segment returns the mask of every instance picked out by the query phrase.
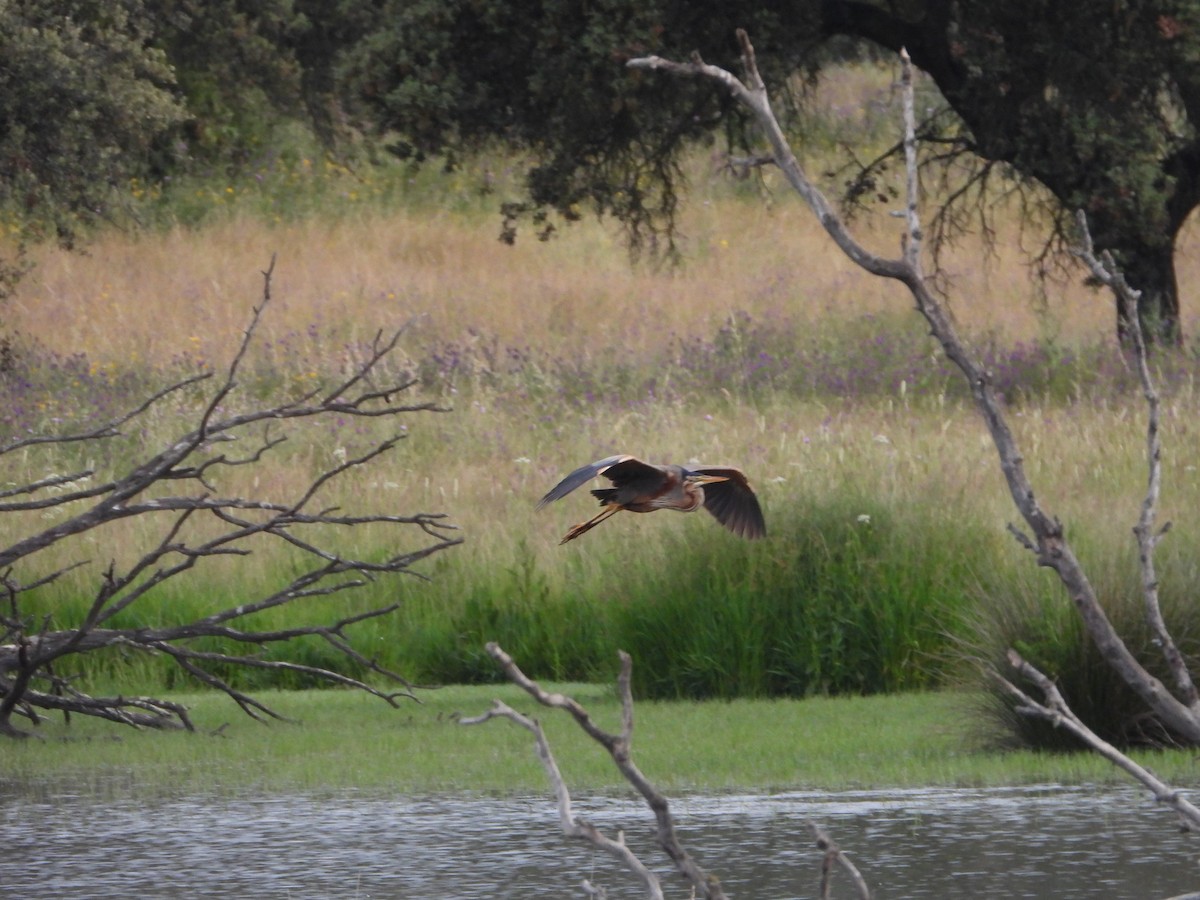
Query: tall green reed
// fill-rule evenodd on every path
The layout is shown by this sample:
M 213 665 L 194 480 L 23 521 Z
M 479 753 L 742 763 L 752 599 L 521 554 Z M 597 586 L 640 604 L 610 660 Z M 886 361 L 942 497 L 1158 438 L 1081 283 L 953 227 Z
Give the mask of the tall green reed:
M 591 680 L 612 673 L 618 648 L 636 657 L 635 686 L 641 696 L 663 698 L 802 696 L 829 693 L 869 693 L 923 688 L 940 682 L 938 655 L 968 607 L 958 576 L 973 561 L 967 549 L 981 547 L 981 536 L 922 515 L 855 498 L 836 498 L 804 507 L 772 509 L 770 538 L 758 544 L 744 543 L 701 520 L 661 531 L 653 543 L 615 531 L 622 523 L 614 521 L 606 538 L 591 533 L 592 557 L 603 560 L 587 580 L 574 581 L 568 574 L 560 588 L 550 588 L 527 549 L 519 566 L 496 579 L 477 572 L 477 585 L 442 628 L 403 629 L 397 652 L 425 676 L 454 681 L 496 676 L 480 650 L 485 639 L 497 640 L 521 660 L 525 670 L 543 678 Z

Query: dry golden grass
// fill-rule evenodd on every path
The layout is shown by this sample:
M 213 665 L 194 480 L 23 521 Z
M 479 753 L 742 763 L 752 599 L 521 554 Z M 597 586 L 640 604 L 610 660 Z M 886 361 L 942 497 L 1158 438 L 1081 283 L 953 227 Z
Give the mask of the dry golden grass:
M 398 213 L 269 226 L 244 217 L 197 231 L 100 236 L 83 256 L 42 248 L 35 269 L 6 309 L 6 325 L 61 352 L 83 351 L 99 364 L 162 363 L 184 353 L 224 366 L 262 293 L 261 271 L 277 252 L 273 307 L 263 334 L 281 339 L 316 325 L 321 334 L 351 341 L 420 316 L 408 348 L 415 356 L 433 342 L 495 336 L 503 344 L 551 348 L 599 367 L 615 351 L 650 352 L 667 340 L 712 334 L 731 313 L 809 323 L 815 329 L 877 313 L 883 328 L 923 329 L 901 289 L 853 270 L 795 201 L 767 180 L 778 194 L 769 205 L 733 196 L 748 189 L 718 181 L 699 185 L 683 222 L 685 265 L 677 270 L 631 267 L 615 229 L 588 221 L 546 245 L 525 239 L 512 249 L 496 241 L 497 221 L 472 215 Z M 535 514 L 535 500 L 569 468 L 611 452 L 629 452 L 657 461 L 730 463 L 750 471 L 770 517 L 840 492 L 898 510 L 920 507 L 922 516 L 987 523 L 996 537 L 986 556 L 1011 565 L 1020 555 L 1003 526 L 1014 517 L 987 435 L 971 410 L 924 401 L 910 409 L 901 397 L 830 406 L 778 396 L 747 404 L 716 396 L 552 416 L 481 389 L 455 399 L 453 414 L 409 418 L 410 437 L 387 461 L 347 480 L 328 499 L 353 509 L 371 505 L 407 512 L 448 511 L 468 542 L 453 553 L 459 573 L 505 572 L 531 557 L 552 590 L 602 573 L 608 556 L 630 546 L 653 558 L 658 532 L 713 527 L 706 517 L 623 516 L 568 549 L 556 546 L 563 531 L 591 513 L 585 494 Z M 1095 533 L 1098 547 L 1125 546 L 1144 482 L 1143 430 L 1137 405 L 1120 402 L 1075 406 L 1025 404 L 1013 416 L 1036 488 L 1072 530 Z M 1016 232 L 1008 229 L 987 266 L 980 247 L 967 241 L 947 257 L 956 315 L 965 331 L 1010 342 L 1053 334 L 1063 343 L 1093 341 L 1111 328 L 1111 303 L 1105 296 L 1069 284 L 1040 312 L 1019 257 Z M 1193 459 L 1195 396 L 1174 397 L 1166 413 L 1166 515 L 1186 534 L 1200 534 L 1200 484 Z M 284 494 L 311 473 L 315 461 L 330 459 L 341 437 L 315 429 L 295 454 L 262 470 L 259 492 Z M 125 523 L 88 552 L 104 562 L 154 538 L 156 523 Z M 899 240 L 896 221 L 883 215 L 865 227 L 875 248 L 885 251 Z M 339 348 L 318 346 L 312 369 L 337 368 Z M 1183 244 L 1183 281 L 1192 269 L 1190 235 Z
M 547 347 L 600 363 L 616 348 L 649 352 L 666 340 L 710 334 L 733 312 L 822 323 L 902 310 L 909 304 L 899 286 L 869 278 L 841 257 L 804 209 L 767 176 L 777 201 L 767 205 L 731 195 L 740 189 L 718 180 L 698 186 L 683 222 L 685 265 L 677 271 L 630 265 L 615 228 L 588 221 L 546 244 L 524 239 L 511 249 L 496 240 L 496 220 L 471 216 L 394 214 L 270 226 L 242 217 L 198 232 L 179 229 L 163 234 L 102 234 L 83 256 L 42 247 L 34 271 L 5 311 L 8 326 L 61 352 L 82 351 L 99 363 L 164 362 L 184 352 L 223 365 L 261 295 L 261 271 L 276 252 L 275 306 L 264 325 L 265 336 L 302 332 L 315 323 L 324 332 L 355 340 L 417 316 L 412 351 L 429 342 L 495 335 L 504 345 Z M 500 516 L 513 494 L 526 494 L 603 445 L 658 458 L 676 458 L 681 453 L 757 466 L 771 477 L 788 476 L 807 463 L 791 458 L 771 422 L 758 412 L 713 408 L 710 423 L 691 410 L 665 408 L 572 427 L 581 441 L 521 423 L 511 435 L 510 457 L 537 461 L 497 478 L 494 456 L 468 460 L 463 448 L 500 449 L 463 434 L 512 411 L 488 410 L 484 397 L 415 440 L 455 447 L 455 472 L 447 471 L 445 455 L 412 452 L 385 483 L 422 506 L 452 507 L 471 483 L 470 515 Z M 947 257 L 947 270 L 954 279 L 953 306 L 964 331 L 1012 341 L 1033 339 L 1051 329 L 1063 342 L 1092 340 L 1110 329 L 1109 299 L 1075 284 L 1066 287 L 1040 312 L 1019 257 L 1016 232 L 1009 228 L 988 265 L 980 245 L 966 241 Z M 824 408 L 790 408 L 769 413 L 785 417 L 792 431 L 819 434 Z M 864 226 L 877 249 L 885 250 L 899 238 L 896 220 L 883 216 Z M 1036 428 L 1030 432 L 1030 463 L 1039 475 L 1042 441 L 1052 453 L 1079 441 L 1059 442 Z M 1102 437 L 1115 433 L 1103 417 L 1128 415 L 1123 406 L 1088 423 Z M 929 434 L 932 441 L 962 443 L 963 426 Z M 859 425 L 871 432 L 877 413 L 864 410 Z M 826 476 L 841 464 L 839 458 L 819 461 Z M 1184 277 L 1192 266 L 1185 240 Z M 920 329 L 915 312 L 904 327 Z M 1186 410 L 1174 417 L 1186 429 Z M 332 360 L 313 359 L 314 370 Z
M 554 241 L 540 244 L 527 236 L 511 249 L 497 241 L 498 219 L 408 212 L 268 226 L 245 216 L 203 229 L 132 236 L 111 232 L 96 238 L 85 257 L 43 247 L 36 255 L 37 267 L 5 309 L 9 326 L 62 351 L 83 350 L 99 362 L 146 358 L 160 362 L 187 350 L 204 359 L 222 359 L 261 292 L 260 270 L 278 253 L 275 288 L 279 301 L 268 327 L 279 334 L 317 324 L 355 338 L 418 316 L 422 339 L 458 339 L 475 331 L 512 345 L 555 346 L 574 356 L 602 355 L 613 345 L 637 350 L 660 345 L 671 337 L 708 334 L 733 311 L 810 322 L 904 310 L 910 304 L 900 286 L 872 279 L 846 261 L 774 175 L 767 174 L 771 203 L 731 197 L 738 189 L 718 179 L 699 183 L 683 220 L 685 264 L 677 270 L 630 265 L 616 228 L 591 221 L 570 228 Z M 1062 285 L 1042 313 L 1020 258 L 1017 233 L 1006 227 L 990 262 L 977 241 L 966 240 L 946 257 L 956 315 L 968 332 L 996 334 L 1007 343 L 1053 332 L 1066 340 L 1089 340 L 1111 329 L 1110 300 L 1075 284 Z M 900 224 L 882 214 L 859 229 L 877 251 L 895 251 Z M 1186 290 L 1193 267 L 1185 240 L 1182 280 Z

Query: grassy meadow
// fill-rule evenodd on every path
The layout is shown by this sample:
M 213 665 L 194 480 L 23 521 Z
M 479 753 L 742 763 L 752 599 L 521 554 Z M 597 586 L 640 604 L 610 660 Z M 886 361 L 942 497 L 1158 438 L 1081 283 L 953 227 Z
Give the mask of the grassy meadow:
M 617 229 L 587 220 L 548 242 L 500 243 L 493 172 L 481 161 L 448 179 L 375 192 L 336 166 L 311 177 L 324 193 L 279 215 L 279 197 L 240 183 L 195 194 L 210 214 L 142 231 L 100 233 L 82 256 L 39 247 L 35 267 L 2 312 L 22 351 L 16 371 L 0 381 L 0 429 L 41 432 L 112 415 L 176 374 L 226 365 L 262 291 L 262 271 L 277 253 L 272 305 L 250 362 L 246 390 L 261 397 L 301 391 L 337 377 L 378 331 L 409 323 L 400 366 L 421 379 L 415 397 L 438 399 L 453 410 L 367 426 L 333 420 L 298 428 L 270 465 L 252 475 L 234 471 L 216 486 L 223 492 L 283 493 L 323 463 L 401 430 L 407 435 L 394 453 L 333 487 L 327 501 L 351 509 L 447 512 L 466 542 L 419 567 L 429 580 L 401 579 L 276 615 L 335 616 L 399 598 L 400 612 L 355 628 L 356 645 L 419 683 L 454 684 L 497 680 L 482 643 L 497 639 L 535 677 L 591 683 L 612 678 L 617 647 L 633 653 L 640 698 L 761 698 L 910 691 L 959 683 L 964 653 L 988 656 L 1015 638 L 1034 657 L 1074 636 L 1069 605 L 1004 530 L 1014 516 L 988 437 L 899 286 L 871 279 L 842 258 L 779 179 L 734 183 L 698 167 L 682 224 L 683 266 L 631 265 Z M 1038 299 L 1018 249 L 1036 238 L 1004 222 L 990 251 L 967 238 L 943 259 L 955 318 L 995 371 L 1042 502 L 1061 517 L 1106 600 L 1136 604 L 1132 526 L 1145 481 L 1143 405 L 1112 341 L 1112 301 L 1079 285 L 1079 271 Z M 535 513 L 536 500 L 570 468 L 619 451 L 656 461 L 727 463 L 744 468 L 761 495 L 771 536 L 755 545 L 737 541 L 704 516 L 619 516 L 576 543 L 558 546 L 563 531 L 592 513 L 584 492 Z M 1165 603 L 1175 609 L 1194 593 L 1200 516 L 1194 365 L 1186 354 L 1164 360 L 1164 517 L 1176 526 L 1159 557 Z M 166 523 L 142 517 L 32 561 L 22 577 L 87 560 L 24 609 L 68 623 L 80 617 L 103 567 L 160 538 Z M 123 613 L 128 625 L 193 616 L 281 580 L 293 562 L 283 553 L 245 564 L 221 561 Z M 141 429 L 109 447 L 22 453 L 4 478 L 15 483 L 89 465 L 119 468 L 170 439 L 189 407 L 184 401 L 148 416 Z M 167 661 L 110 653 L 84 661 L 90 683 L 142 690 L 191 688 Z M 895 250 L 901 223 L 883 213 L 856 226 L 876 250 Z M 260 690 L 301 686 L 247 672 L 238 683 Z M 0 521 L 1 541 L 40 525 L 33 518 Z M 1183 240 L 1181 284 L 1192 284 L 1194 234 Z M 303 643 L 297 658 L 339 665 L 324 649 Z

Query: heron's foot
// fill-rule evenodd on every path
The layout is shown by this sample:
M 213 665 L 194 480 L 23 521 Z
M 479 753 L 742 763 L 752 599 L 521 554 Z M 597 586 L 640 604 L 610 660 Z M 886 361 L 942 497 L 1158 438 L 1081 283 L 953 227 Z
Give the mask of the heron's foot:
M 573 526 L 560 541 L 560 545 L 564 544 L 579 537 L 597 524 L 599 520 L 593 519 Z
M 619 511 L 622 507 L 615 505 L 609 505 L 604 508 L 601 513 L 589 520 L 574 526 L 570 529 L 560 542 L 560 545 L 575 539 Z

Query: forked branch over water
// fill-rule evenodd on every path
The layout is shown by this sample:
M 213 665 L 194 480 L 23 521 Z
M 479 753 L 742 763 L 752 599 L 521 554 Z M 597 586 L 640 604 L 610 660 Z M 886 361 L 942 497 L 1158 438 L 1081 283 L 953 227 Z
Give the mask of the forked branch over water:
M 524 715 L 497 699 L 488 711 L 478 716 L 459 719 L 460 724 L 467 725 L 481 724 L 494 718 L 506 718 L 533 734 L 537 754 L 554 789 L 561 828 L 567 837 L 583 840 L 606 852 L 637 877 L 651 900 L 663 900 L 664 896 L 659 879 L 624 841 L 620 833 L 616 839 L 610 837 L 595 825 L 574 815 L 570 794 L 540 723 L 535 719 Z M 586 882 L 584 890 L 593 894 L 598 890 Z
M 668 800 L 639 769 L 632 759 L 632 737 L 634 722 L 634 706 L 631 687 L 632 658 L 622 651 L 617 686 L 622 712 L 620 732 L 615 734 L 600 727 L 582 705 L 568 695 L 548 692 L 523 672 L 512 658 L 496 642 L 488 642 L 486 649 L 508 678 L 542 705 L 568 712 L 585 733 L 608 752 L 621 775 L 641 796 L 655 816 L 658 844 L 672 861 L 676 870 L 691 887 L 693 897 L 722 900 L 726 897 L 719 879 L 700 866 L 685 849 L 678 836 Z M 591 823 L 574 815 L 569 792 L 544 733 L 536 719 L 521 714 L 499 700 L 495 700 L 491 709 L 479 716 L 458 720 L 465 725 L 481 724 L 494 718 L 506 718 L 533 733 L 538 755 L 555 791 L 561 827 L 567 836 L 587 841 L 612 856 L 639 878 L 649 898 L 660 900 L 664 896 L 660 880 L 624 842 L 623 837 L 611 838 Z M 824 831 L 813 825 L 816 846 L 823 852 L 822 897 L 829 896 L 833 864 L 837 863 L 848 873 L 860 900 L 869 900 L 870 895 L 865 881 L 856 868 Z M 585 881 L 584 890 L 593 897 L 602 892 Z
M 584 732 L 607 751 L 621 774 L 641 795 L 656 817 L 658 846 L 670 857 L 679 873 L 707 900 L 724 900 L 725 896 L 717 879 L 710 876 L 689 854 L 678 839 L 668 801 L 641 772 L 632 759 L 633 705 L 631 686 L 632 658 L 622 651 L 617 685 L 622 709 L 622 729 L 617 735 L 601 728 L 580 703 L 562 693 L 549 693 L 522 672 L 513 659 L 496 642 L 488 642 L 486 650 L 502 669 L 509 680 L 524 690 L 542 705 L 568 712 Z M 560 817 L 569 836 L 582 837 L 611 853 L 612 848 L 599 840 L 599 831 L 587 823 L 580 823 L 577 831 L 569 830 L 566 823 L 575 821 L 570 812 L 568 791 L 556 769 L 546 765 L 547 770 L 559 799 Z M 656 881 L 646 881 L 648 896 L 662 896 Z M 463 720 L 468 725 L 476 720 Z
M 264 292 L 229 366 L 190 421 L 180 417 L 181 431 L 159 451 L 97 481 L 93 468 L 19 482 L 11 475 L 0 497 L 0 514 L 39 513 L 19 539 L 0 551 L 0 734 L 23 735 L 11 722 L 16 713 L 36 723 L 46 709 L 90 715 L 135 726 L 193 727 L 184 707 L 158 698 L 92 697 L 55 669 L 65 657 L 110 648 L 168 656 L 199 683 L 224 691 L 252 717 L 277 716 L 268 706 L 236 687 L 224 673 L 237 668 L 272 670 L 364 690 L 392 704 L 412 693 L 406 680 L 355 649 L 347 633 L 353 624 L 393 612 L 393 602 L 319 624 L 297 611 L 294 626 L 270 629 L 255 624 L 255 614 L 358 588 L 383 576 L 414 573 L 412 564 L 462 541 L 440 513 L 358 515 L 319 505 L 325 487 L 393 450 L 403 438 L 403 429 L 352 457 L 344 457 L 277 496 L 223 494 L 217 487 L 220 475 L 238 467 L 270 466 L 287 437 L 274 431 L 281 422 L 329 417 L 390 419 L 410 413 L 441 411 L 434 403 L 402 401 L 416 381 L 387 372 L 384 364 L 399 344 L 405 328 L 377 336 L 365 357 L 336 387 L 271 404 L 247 401 L 239 392 L 241 373 L 271 299 L 272 264 L 264 273 Z M 159 625 L 119 626 L 120 616 L 139 610 L 142 622 L 172 621 L 171 611 L 155 610 L 165 584 L 222 557 L 249 557 L 267 541 L 280 541 L 299 554 L 287 581 L 264 595 L 223 594 L 214 586 L 211 612 L 192 620 Z M 89 609 L 74 622 L 53 613 L 41 619 L 26 611 L 27 598 L 82 565 L 88 534 L 117 522 L 139 517 L 159 536 L 129 564 L 110 563 L 94 582 Z M 87 430 L 21 438 L 0 445 L 0 458 L 30 457 L 72 445 L 94 446 L 117 438 L 149 412 L 214 378 L 206 373 L 171 384 L 109 422 Z M 328 667 L 266 658 L 264 650 L 300 638 L 320 638 L 355 670 L 377 674 L 398 687 L 387 691 Z M 375 546 L 403 548 L 370 558 L 337 550 L 335 534 L 364 526 L 389 531 Z M 47 567 L 40 553 L 52 548 L 64 563 Z
M 1036 687 L 1044 699 L 1037 701 L 1011 681 L 997 673 L 995 677 L 1015 701 L 1017 712 L 1042 719 L 1071 733 L 1090 749 L 1098 753 L 1151 791 L 1157 801 L 1169 806 L 1177 812 L 1182 829 L 1200 832 L 1200 809 L 1176 789 L 1160 779 L 1150 770 L 1138 764 L 1127 755 L 1101 738 L 1075 715 L 1052 680 L 1026 661 L 1014 650 L 1008 650 L 1008 661 L 1013 670 Z

